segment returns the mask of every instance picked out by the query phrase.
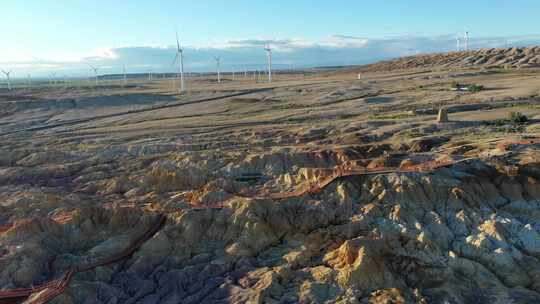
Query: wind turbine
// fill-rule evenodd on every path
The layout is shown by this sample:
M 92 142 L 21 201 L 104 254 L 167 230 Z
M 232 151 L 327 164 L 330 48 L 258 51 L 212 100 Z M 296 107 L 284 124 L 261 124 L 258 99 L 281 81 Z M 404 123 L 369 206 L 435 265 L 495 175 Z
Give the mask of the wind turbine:
M 12 71 L 12 70 L 7 71 L 3 70 L 2 71 L 5 75 L 7 79 L 8 89 L 8 90 L 12 90 L 10 75 Z
M 124 63 L 123 68 L 123 86 L 127 86 L 127 77 L 126 66 Z
M 97 86 L 99 82 L 98 77 L 98 73 L 99 67 L 96 67 L 92 65 L 89 65 L 92 70 L 94 71 L 95 77 L 95 85 Z
M 29 73 L 27 73 L 27 87 L 30 88 L 32 87 L 32 81 L 31 74 Z
M 56 76 L 57 72 L 51 72 L 50 77 L 50 82 L 51 86 L 52 84 L 56 84 Z
M 460 50 L 460 45 L 461 39 L 458 35 L 456 38 L 456 48 L 459 53 Z
M 469 49 L 469 31 L 465 28 L 464 38 L 465 46 L 465 50 L 468 51 Z
M 272 50 L 270 46 L 271 45 L 268 45 L 264 48 L 267 53 L 268 67 L 268 82 L 271 83 L 272 81 Z
M 231 67 L 232 73 L 232 80 L 234 81 L 236 78 L 236 74 L 235 67 L 233 66 Z
M 183 62 L 184 58 L 183 53 L 183 49 L 181 48 L 178 36 L 178 33 L 176 33 L 177 51 L 176 56 L 173 62 L 173 65 L 177 63 L 179 60 L 180 64 L 180 86 L 179 91 L 180 93 L 184 92 L 185 89 L 184 84 L 184 64 Z
M 214 60 L 216 61 L 217 73 L 217 79 L 218 83 L 221 83 L 220 66 L 221 61 L 220 57 L 216 56 L 213 56 Z

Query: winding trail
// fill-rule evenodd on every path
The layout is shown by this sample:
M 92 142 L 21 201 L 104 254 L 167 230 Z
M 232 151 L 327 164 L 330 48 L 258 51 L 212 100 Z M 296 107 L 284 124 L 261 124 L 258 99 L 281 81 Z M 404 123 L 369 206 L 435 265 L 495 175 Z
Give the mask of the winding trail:
M 19 303 L 23 301 L 28 304 L 42 304 L 47 303 L 65 291 L 69 286 L 72 279 L 75 274 L 95 269 L 99 267 L 113 264 L 129 258 L 147 241 L 151 239 L 165 224 L 167 217 L 165 214 L 160 213 L 152 226 L 136 239 L 125 249 L 104 259 L 88 264 L 75 265 L 71 267 L 59 278 L 49 281 L 37 286 L 28 288 L 22 288 L 0 291 L 0 303 Z M 319 192 L 339 178 L 350 176 L 386 174 L 393 173 L 422 173 L 431 172 L 440 168 L 450 166 L 460 162 L 465 162 L 473 158 L 463 159 L 464 160 L 440 162 L 442 161 L 432 161 L 401 168 L 388 167 L 370 168 L 355 166 L 339 166 L 333 169 L 333 173 L 319 180 L 317 183 L 305 185 L 294 191 L 272 194 L 267 196 L 257 195 L 251 197 L 255 199 L 264 199 L 281 200 L 289 198 L 298 197 Z M 194 210 L 207 209 L 220 209 L 224 207 L 219 204 L 211 206 L 192 206 Z M 61 222 L 69 221 L 69 216 L 65 215 L 59 215 L 58 220 Z M 9 224 L 0 228 L 0 232 L 7 232 L 13 225 Z
M 102 260 L 90 264 L 82 265 L 75 265 L 70 268 L 59 278 L 51 280 L 41 285 L 28 288 L 23 288 L 0 291 L 0 303 L 19 303 L 22 301 L 27 304 L 45 304 L 64 292 L 69 286 L 72 279 L 75 274 L 95 269 L 95 268 L 112 264 L 128 258 L 136 251 L 147 241 L 153 237 L 164 225 L 167 219 L 166 215 L 162 214 L 158 214 L 157 219 L 147 231 L 137 238 L 126 248 L 122 251 Z
M 415 165 L 399 167 L 381 167 L 369 168 L 362 166 L 340 166 L 330 169 L 332 173 L 324 177 L 319 178 L 316 182 L 308 182 L 303 184 L 296 189 L 291 191 L 276 193 L 259 193 L 243 194 L 232 191 L 227 192 L 239 196 L 249 198 L 265 200 L 282 200 L 287 199 L 320 193 L 322 190 L 338 179 L 345 177 L 357 176 L 380 175 L 398 173 L 398 174 L 413 173 L 430 173 L 442 168 L 452 166 L 456 164 L 478 159 L 477 157 L 471 157 L 458 160 L 442 161 L 429 161 Z

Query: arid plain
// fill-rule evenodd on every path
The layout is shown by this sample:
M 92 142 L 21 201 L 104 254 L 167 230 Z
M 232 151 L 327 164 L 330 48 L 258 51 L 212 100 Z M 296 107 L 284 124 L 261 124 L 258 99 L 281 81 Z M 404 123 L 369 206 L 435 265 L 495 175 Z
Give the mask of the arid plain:
M 0 91 L 0 291 L 0 301 L 39 303 L 40 298 L 59 303 L 540 303 L 540 48 L 517 48 L 416 56 L 359 67 L 282 72 L 274 76 L 274 82 L 255 81 L 252 75 L 224 75 L 224 82 L 217 84 L 214 75 L 187 77 L 187 94 L 175 94 L 176 79 L 131 80 L 128 86 L 104 79 L 98 87 L 75 83 Z M 437 120 L 441 107 L 449 119 Z M 39 285 L 56 280 L 57 285 Z

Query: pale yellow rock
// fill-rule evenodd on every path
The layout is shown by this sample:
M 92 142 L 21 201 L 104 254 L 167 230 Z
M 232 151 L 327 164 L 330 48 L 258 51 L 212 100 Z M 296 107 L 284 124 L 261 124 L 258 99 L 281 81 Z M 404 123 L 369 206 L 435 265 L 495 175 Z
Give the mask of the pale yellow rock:
M 279 282 L 279 277 L 276 272 L 271 271 L 264 274 L 254 287 L 254 289 L 258 291 L 261 296 L 278 296 L 284 293 L 283 285 L 282 287 Z
M 442 106 L 439 110 L 437 119 L 437 123 L 444 123 L 449 122 L 448 114 L 447 112 L 447 108 L 443 107 Z
M 312 276 L 314 280 L 321 282 L 331 282 L 334 278 L 336 273 L 337 272 L 332 269 L 325 266 L 317 266 L 310 269 L 311 276 Z
M 337 249 L 325 255 L 324 261 L 338 271 L 336 280 L 341 286 L 351 288 L 357 288 L 363 290 L 373 290 L 383 286 L 390 286 L 394 280 L 390 272 L 386 267 L 382 257 L 382 242 L 375 240 L 368 240 L 361 238 L 347 241 Z

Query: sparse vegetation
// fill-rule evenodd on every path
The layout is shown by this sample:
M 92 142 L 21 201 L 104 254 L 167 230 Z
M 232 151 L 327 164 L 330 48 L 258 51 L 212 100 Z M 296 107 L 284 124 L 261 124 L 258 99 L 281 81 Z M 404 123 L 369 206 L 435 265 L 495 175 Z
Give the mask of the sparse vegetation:
M 485 88 L 483 85 L 475 84 L 476 83 L 470 84 L 462 84 L 455 80 L 453 81 L 452 81 L 450 85 L 451 89 L 455 89 L 468 91 L 472 93 L 476 93 L 485 90 Z
M 522 132 L 525 124 L 529 121 L 528 117 L 520 112 L 511 111 L 513 112 L 509 112 L 508 117 L 504 119 L 498 119 L 491 121 L 486 122 L 486 124 L 492 126 L 497 126 L 496 131 L 501 132 Z
M 511 123 L 516 124 L 523 124 L 527 122 L 528 122 L 528 117 L 520 112 L 510 112 L 509 115 L 509 119 Z
M 469 92 L 476 93 L 484 90 L 485 89 L 483 85 L 473 84 L 467 86 L 469 91 Z

